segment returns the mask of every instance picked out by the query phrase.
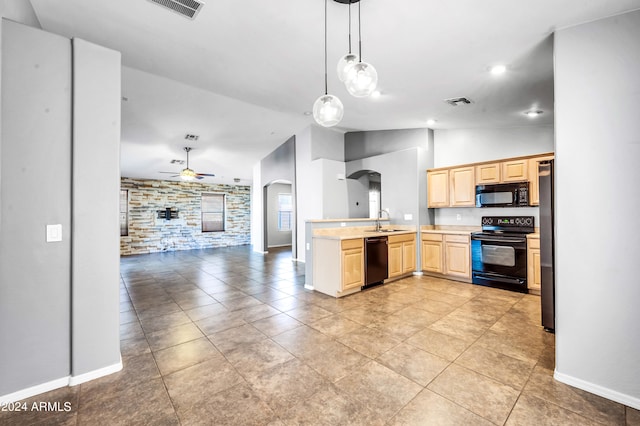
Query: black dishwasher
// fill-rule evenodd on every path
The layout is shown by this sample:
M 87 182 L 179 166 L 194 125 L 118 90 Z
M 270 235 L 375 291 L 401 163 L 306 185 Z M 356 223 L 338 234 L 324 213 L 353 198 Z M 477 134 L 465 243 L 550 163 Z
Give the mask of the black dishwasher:
M 365 238 L 365 283 L 364 288 L 382 283 L 386 279 L 388 278 L 388 253 L 387 236 L 379 236 L 377 237 L 373 237 Z

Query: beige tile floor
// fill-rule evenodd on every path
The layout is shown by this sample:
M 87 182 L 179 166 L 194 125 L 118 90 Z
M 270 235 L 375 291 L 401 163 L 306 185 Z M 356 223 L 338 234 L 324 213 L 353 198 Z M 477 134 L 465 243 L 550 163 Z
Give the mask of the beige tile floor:
M 121 259 L 121 346 L 124 368 L 121 372 L 71 388 L 64 388 L 34 397 L 30 401 L 71 402 L 70 413 L 0 413 L 0 425 L 98 425 L 133 424 L 166 425 L 457 425 L 640 425 L 640 412 L 552 380 L 555 338 L 539 327 L 539 297 L 426 277 L 411 277 L 339 299 L 304 290 L 304 265 L 291 262 L 290 252 L 282 250 L 263 256 L 242 247 L 134 256 Z

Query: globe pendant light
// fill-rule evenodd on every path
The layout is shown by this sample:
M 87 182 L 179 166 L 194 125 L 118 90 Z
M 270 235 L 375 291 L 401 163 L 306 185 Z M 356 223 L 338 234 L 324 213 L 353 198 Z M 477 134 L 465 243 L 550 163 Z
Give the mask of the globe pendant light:
M 324 39 L 325 93 L 316 100 L 313 106 L 313 117 L 318 124 L 324 127 L 331 127 L 336 125 L 342 120 L 344 113 L 344 108 L 342 102 L 335 96 L 328 94 L 327 58 L 327 0 L 325 0 Z
M 360 7 L 361 1 L 358 2 L 359 50 L 359 55 L 360 61 L 349 69 L 347 80 L 345 81 L 345 85 L 348 92 L 355 97 L 367 97 L 371 95 L 376 88 L 378 81 L 378 74 L 374 67 L 370 64 L 362 61 L 361 44 L 361 18 Z
M 351 41 L 351 6 L 352 0 L 349 0 L 349 11 L 348 18 L 349 16 L 348 33 L 349 49 L 347 54 L 342 57 L 338 62 L 337 67 L 337 71 L 338 77 L 341 82 L 345 82 L 348 78 L 350 69 L 359 61 L 358 55 L 352 53 L 351 46 L 352 46 Z

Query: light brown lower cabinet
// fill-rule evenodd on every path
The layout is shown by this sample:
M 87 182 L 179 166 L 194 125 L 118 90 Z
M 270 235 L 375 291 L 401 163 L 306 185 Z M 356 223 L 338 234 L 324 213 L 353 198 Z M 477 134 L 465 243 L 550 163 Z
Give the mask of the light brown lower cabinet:
M 443 239 L 443 234 L 423 233 L 422 238 L 421 254 L 422 266 L 423 271 L 441 274 L 444 272 L 444 262 Z
M 392 235 L 388 236 L 388 278 L 391 279 L 406 275 L 414 272 L 416 268 L 416 234 L 401 234 L 399 235 Z
M 347 239 L 343 240 L 335 239 L 313 238 L 313 285 L 315 290 L 336 297 L 344 296 L 359 291 L 364 284 L 364 238 Z
M 422 233 L 422 271 L 435 275 L 466 282 L 471 282 L 470 235 L 462 234 L 432 233 Z
M 540 242 L 539 238 L 527 238 L 527 286 L 529 293 L 540 295 L 541 285 L 541 275 L 540 252 Z

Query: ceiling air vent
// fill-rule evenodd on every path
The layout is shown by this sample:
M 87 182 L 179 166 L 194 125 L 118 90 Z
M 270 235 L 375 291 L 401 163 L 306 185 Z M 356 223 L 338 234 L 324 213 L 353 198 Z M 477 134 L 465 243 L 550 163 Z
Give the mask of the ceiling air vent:
M 445 99 L 444 101 L 452 106 L 458 106 L 471 104 L 472 102 L 471 100 L 465 97 L 457 97 L 459 98 L 455 98 Z
M 191 134 L 186 134 L 185 136 L 185 140 L 192 141 L 197 141 L 199 139 L 199 135 Z
M 204 3 L 196 0 L 148 0 L 173 11 L 180 14 L 193 20 L 197 15 L 204 5 Z

